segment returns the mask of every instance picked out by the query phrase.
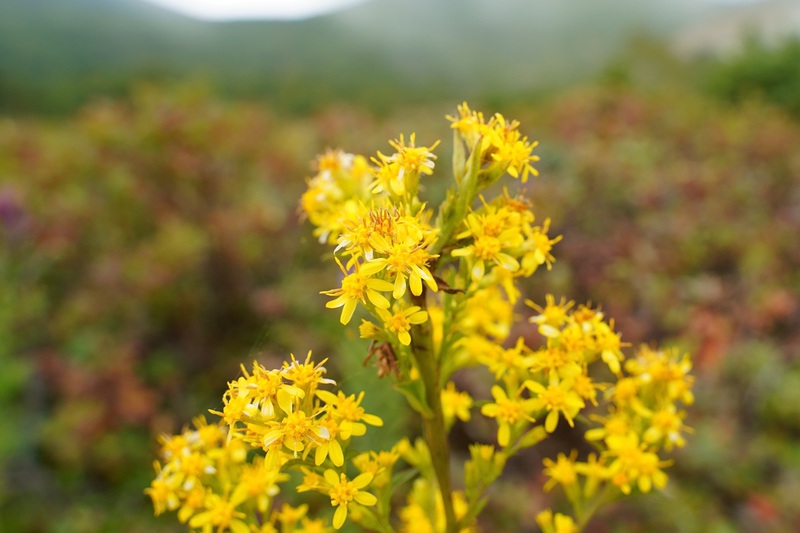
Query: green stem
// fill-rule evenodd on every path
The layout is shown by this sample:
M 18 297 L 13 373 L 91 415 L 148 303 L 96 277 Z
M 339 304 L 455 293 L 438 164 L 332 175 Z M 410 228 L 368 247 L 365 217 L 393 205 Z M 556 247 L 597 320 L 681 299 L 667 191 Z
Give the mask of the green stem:
M 479 139 L 473 148 L 465 167 L 465 173 L 459 183 L 458 189 L 450 199 L 443 217 L 443 223 L 437 240 L 428 251 L 432 254 L 438 254 L 450 240 L 454 231 L 465 219 L 468 209 L 473 203 L 478 191 L 478 178 L 480 171 L 480 147 L 483 140 Z
M 588 507 L 579 510 L 578 515 L 578 531 L 583 531 L 594 514 L 598 511 L 600 507 L 608 503 L 614 499 L 616 488 L 613 484 L 606 484 L 601 493 L 596 496 Z
M 450 470 L 450 449 L 445 428 L 445 424 L 441 400 L 441 390 L 440 367 L 432 343 L 432 330 L 430 320 L 425 323 L 415 326 L 412 337 L 412 351 L 425 388 L 425 399 L 431 412 L 429 416 L 422 416 L 423 428 L 423 435 L 427 443 L 443 504 L 446 522 L 446 533 L 457 533 L 457 522 L 453 506 Z M 421 295 L 413 298 L 414 304 L 426 308 L 425 290 Z

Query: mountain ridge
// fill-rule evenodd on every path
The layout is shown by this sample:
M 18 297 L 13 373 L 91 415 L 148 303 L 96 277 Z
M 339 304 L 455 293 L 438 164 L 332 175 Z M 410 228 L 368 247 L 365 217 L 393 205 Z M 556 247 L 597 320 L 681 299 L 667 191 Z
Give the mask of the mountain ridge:
M 587 3 L 576 0 L 540 0 L 534 4 L 525 0 L 376 0 L 351 6 L 341 11 L 298 21 L 238 21 L 210 22 L 187 17 L 142 0 L 5 0 L 0 5 L 0 106 L 6 110 L 22 112 L 49 103 L 51 111 L 68 110 L 97 95 L 118 93 L 143 80 L 170 81 L 185 79 L 207 79 L 217 91 L 237 97 L 263 98 L 290 108 L 304 109 L 339 100 L 372 103 L 451 97 L 462 98 L 533 91 L 581 79 L 602 69 L 633 33 L 644 32 L 665 38 L 715 8 L 710 3 L 686 0 L 663 3 L 643 3 L 638 0 L 609 0 Z

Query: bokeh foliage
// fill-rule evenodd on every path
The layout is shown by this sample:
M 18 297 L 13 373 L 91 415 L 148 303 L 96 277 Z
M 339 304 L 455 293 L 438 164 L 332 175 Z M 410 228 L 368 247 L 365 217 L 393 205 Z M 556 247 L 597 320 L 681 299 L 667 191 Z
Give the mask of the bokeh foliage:
M 334 107 L 311 117 L 287 117 L 254 105 L 222 103 L 196 87 L 175 90 L 143 89 L 125 101 L 98 101 L 68 120 L 52 123 L 20 118 L 0 120 L 0 366 L 0 469 L 0 531 L 155 531 L 171 526 L 154 522 L 143 490 L 150 477 L 155 433 L 175 431 L 195 413 L 220 404 L 222 376 L 234 376 L 239 363 L 257 356 L 266 365 L 309 349 L 357 370 L 338 376 L 345 389 L 368 383 L 367 399 L 388 391 L 361 362 L 367 346 L 352 338 L 341 341 L 334 313 L 326 313 L 319 291 L 334 286 L 319 245 L 303 239 L 295 209 L 312 156 L 327 146 L 345 146 L 359 153 L 373 153 L 412 123 L 424 144 L 449 135 L 439 124 L 456 103 L 394 110 L 379 122 L 351 108 Z M 540 302 L 545 291 L 600 303 L 630 342 L 676 340 L 697 355 L 697 402 L 688 424 L 696 430 L 674 466 L 667 492 L 615 506 L 599 518 L 592 531 L 787 531 L 800 520 L 797 500 L 800 368 L 800 249 L 795 242 L 800 229 L 800 125 L 781 108 L 745 95 L 731 105 L 690 87 L 644 90 L 623 83 L 596 83 L 526 104 L 503 102 L 541 142 L 542 176 L 528 186 L 538 213 L 553 218 L 553 234 L 563 233 L 554 270 L 529 286 L 529 296 Z M 540 485 L 541 457 L 526 457 L 498 489 L 500 504 L 487 510 L 493 531 L 531 531 L 527 506 L 557 496 L 519 491 Z M 393 413 L 390 431 L 407 432 L 399 405 L 387 396 L 378 410 Z

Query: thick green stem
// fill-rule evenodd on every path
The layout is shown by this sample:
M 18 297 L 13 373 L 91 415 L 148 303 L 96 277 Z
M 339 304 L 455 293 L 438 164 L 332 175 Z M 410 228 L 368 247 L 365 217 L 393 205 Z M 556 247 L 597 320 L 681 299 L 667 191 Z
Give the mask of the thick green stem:
M 431 412 L 429 416 L 422 416 L 423 426 L 423 434 L 429 449 L 432 464 L 442 499 L 446 522 L 446 533 L 456 533 L 458 529 L 453 504 L 450 471 L 450 449 L 447 437 L 441 399 L 440 366 L 433 348 L 432 338 L 432 331 L 430 320 L 425 323 L 415 326 L 412 337 L 412 349 L 425 389 L 425 399 Z M 421 296 L 413 298 L 415 305 L 425 308 L 425 291 Z

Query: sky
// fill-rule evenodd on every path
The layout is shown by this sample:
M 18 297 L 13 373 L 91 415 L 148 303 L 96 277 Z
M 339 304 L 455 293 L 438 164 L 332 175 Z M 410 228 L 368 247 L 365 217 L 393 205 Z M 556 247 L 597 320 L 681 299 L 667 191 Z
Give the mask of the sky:
M 198 18 L 213 20 L 248 19 L 252 18 L 277 19 L 300 19 L 323 14 L 366 1 L 364 0 L 147 0 L 150 2 Z
M 328 13 L 364 2 L 369 0 L 146 0 L 151 3 L 163 6 L 178 12 L 198 18 L 212 20 L 263 19 L 281 19 L 286 20 L 307 18 Z M 706 2 L 720 4 L 733 4 L 750 3 L 757 0 L 705 0 Z

